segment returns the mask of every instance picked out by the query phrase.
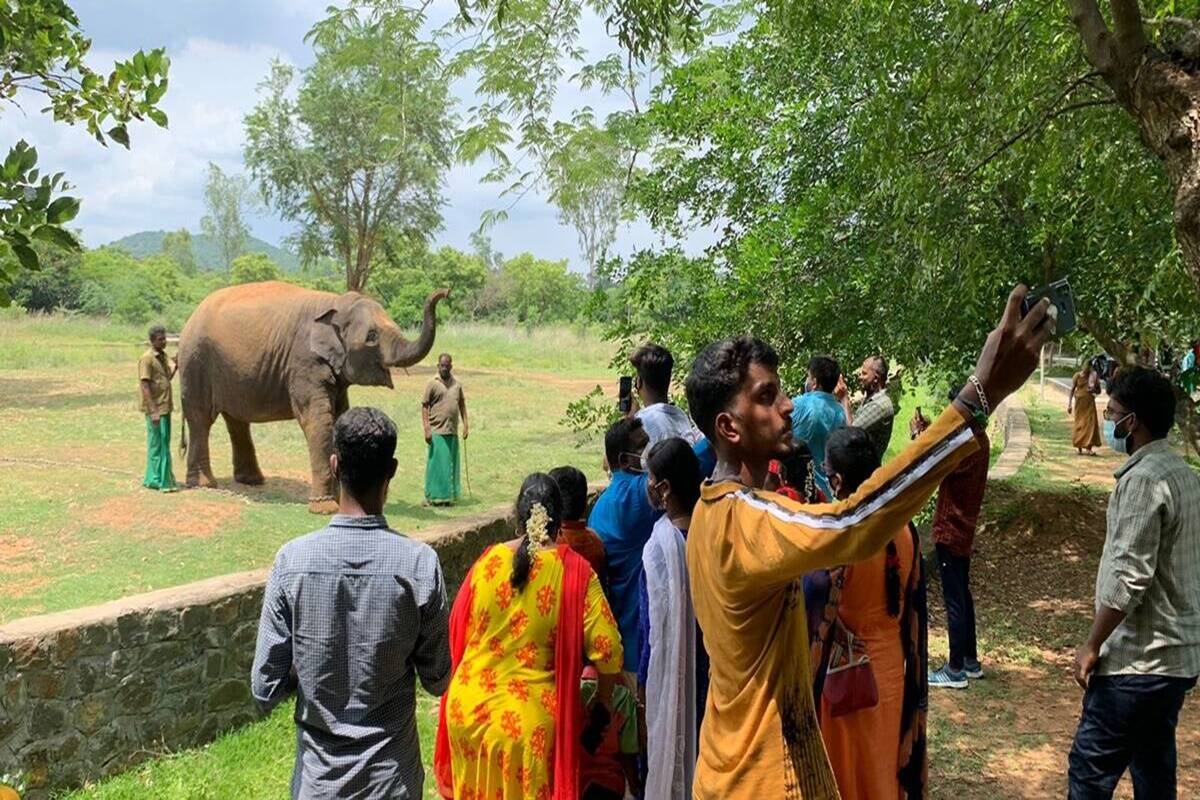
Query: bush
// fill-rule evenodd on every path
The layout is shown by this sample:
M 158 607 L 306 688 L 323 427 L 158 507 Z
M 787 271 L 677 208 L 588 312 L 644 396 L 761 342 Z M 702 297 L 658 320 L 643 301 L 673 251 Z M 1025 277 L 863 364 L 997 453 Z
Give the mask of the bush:
M 230 268 L 230 284 L 233 285 L 282 279 L 282 271 L 268 256 L 262 253 L 248 253 L 237 257 L 232 262 Z

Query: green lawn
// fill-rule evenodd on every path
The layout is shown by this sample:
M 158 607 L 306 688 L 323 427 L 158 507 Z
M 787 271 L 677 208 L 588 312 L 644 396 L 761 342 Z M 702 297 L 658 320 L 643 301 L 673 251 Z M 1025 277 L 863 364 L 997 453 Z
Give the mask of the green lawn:
M 293 702 L 288 700 L 266 719 L 227 734 L 206 746 L 160 757 L 105 781 L 59 796 L 65 800 L 143 800 L 150 797 L 160 800 L 223 800 L 227 798 L 274 800 L 289 797 L 289 785 L 295 752 L 295 729 L 292 717 Z M 417 720 L 423 758 L 427 766 L 432 762 L 437 720 L 437 700 L 418 689 Z M 438 798 L 432 775 L 426 772 L 426 798 Z
M 7 312 L 0 316 L 0 576 L 6 589 L 0 596 L 0 623 L 25 615 L 72 608 L 231 572 L 267 566 L 281 543 L 321 525 L 321 519 L 308 513 L 309 476 L 306 444 L 294 421 L 259 425 L 252 428 L 267 485 L 250 489 L 232 484 L 228 438 L 220 423 L 213 429 L 213 466 L 223 491 L 190 491 L 166 496 L 139 487 L 145 459 L 144 421 L 138 409 L 135 363 L 144 346 L 144 332 L 102 320 L 34 317 Z M 472 495 L 452 510 L 422 508 L 425 446 L 419 420 L 419 396 L 433 374 L 432 361 L 395 376 L 395 389 L 352 387 L 352 404 L 381 406 L 396 422 L 400 438 L 397 455 L 400 466 L 386 511 L 393 528 L 409 532 L 509 503 L 524 473 L 573 462 L 593 479 L 601 478 L 600 446 L 577 450 L 573 434 L 560 424 L 567 405 L 600 383 L 615 390 L 615 375 L 607 368 L 613 349 L 586 332 L 561 327 L 531 332 L 495 326 L 442 326 L 433 352 L 451 351 L 466 392 L 472 432 L 465 452 Z M 182 477 L 185 467 L 176 453 L 176 476 Z

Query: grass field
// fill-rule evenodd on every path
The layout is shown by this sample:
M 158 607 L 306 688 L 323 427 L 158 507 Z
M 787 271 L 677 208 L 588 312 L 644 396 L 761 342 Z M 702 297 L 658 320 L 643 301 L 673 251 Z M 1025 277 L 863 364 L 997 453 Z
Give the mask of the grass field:
M 298 425 L 289 421 L 252 428 L 267 484 L 252 488 L 233 485 L 228 437 L 219 423 L 212 436 L 214 471 L 224 491 L 150 492 L 139 487 L 145 459 L 144 421 L 137 404 L 136 360 L 142 351 L 145 332 L 95 319 L 32 317 L 8 313 L 0 317 L 0 581 L 0 622 L 31 614 L 67 609 L 221 574 L 267 566 L 281 543 L 321 525 L 321 519 L 306 512 L 309 480 L 307 448 Z M 601 479 L 601 446 L 577 449 L 574 435 L 560 424 L 567 405 L 600 383 L 615 390 L 615 375 L 608 370 L 611 348 L 591 335 L 562 327 L 532 332 L 474 325 L 441 329 L 434 350 L 452 352 L 465 389 L 472 432 L 466 451 L 472 496 L 452 509 L 422 508 L 425 447 L 419 417 L 419 396 L 434 370 L 428 363 L 394 375 L 395 389 L 352 387 L 351 403 L 382 407 L 397 423 L 399 469 L 386 510 L 391 525 L 403 533 L 511 502 L 523 473 L 574 462 L 593 479 Z M 177 478 L 186 472 L 180 455 L 174 454 Z

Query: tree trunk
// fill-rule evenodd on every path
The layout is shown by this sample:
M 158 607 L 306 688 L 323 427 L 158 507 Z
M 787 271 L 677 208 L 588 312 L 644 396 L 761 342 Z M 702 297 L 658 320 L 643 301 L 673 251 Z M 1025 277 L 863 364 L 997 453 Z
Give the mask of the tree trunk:
M 1147 148 L 1161 159 L 1173 193 L 1172 211 L 1176 237 L 1195 289 L 1200 294 L 1200 73 L 1195 59 L 1181 53 L 1165 53 L 1146 39 L 1139 0 L 1109 0 L 1111 28 L 1101 12 L 1097 0 L 1066 0 L 1089 62 L 1103 78 L 1117 100 L 1132 117 Z
M 1131 83 L 1132 94 L 1130 111 L 1138 125 L 1141 136 L 1147 147 L 1161 159 L 1173 193 L 1173 220 L 1177 239 L 1186 266 L 1196 288 L 1200 293 L 1200 76 L 1192 67 L 1186 67 L 1149 50 Z

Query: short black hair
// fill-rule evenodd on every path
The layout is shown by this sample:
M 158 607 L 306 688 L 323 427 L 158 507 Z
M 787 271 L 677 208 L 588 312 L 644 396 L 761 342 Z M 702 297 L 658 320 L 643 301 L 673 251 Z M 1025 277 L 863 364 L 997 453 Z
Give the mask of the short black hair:
M 451 354 L 447 352 L 441 352 L 438 357 L 438 363 L 443 358 L 448 358 L 452 360 Z
M 338 460 L 338 473 L 340 484 L 355 496 L 360 496 L 390 479 L 397 440 L 397 432 L 394 423 L 382 410 L 370 407 L 355 407 L 347 410 L 336 421 L 334 427 L 334 447 Z
M 856 491 L 880 466 L 880 456 L 872 440 L 864 429 L 853 427 L 842 427 L 830 434 L 826 446 L 826 458 L 833 471 L 842 477 L 846 489 L 850 492 Z
M 149 327 L 148 338 L 149 340 L 153 340 L 156 336 L 161 335 L 165 336 L 167 332 L 165 326 L 159 324 Z
M 686 394 L 693 419 L 703 434 L 712 442 L 716 443 L 715 422 L 718 415 L 726 410 L 746 379 L 751 365 L 758 364 L 777 370 L 779 362 L 778 355 L 770 345 L 752 336 L 745 335 L 718 341 L 705 348 L 696 359 L 686 383 Z
M 1164 438 L 1174 425 L 1175 419 L 1176 400 L 1174 390 L 1168 378 L 1156 371 L 1145 367 L 1132 367 L 1121 370 L 1113 380 L 1109 388 L 1109 395 L 1129 411 L 1135 413 L 1139 422 L 1146 427 L 1155 439 Z
M 655 391 L 665 393 L 669 391 L 673 370 L 674 362 L 672 354 L 665 348 L 656 344 L 648 343 L 638 348 L 630 357 L 630 361 L 636 370 L 642 384 Z
M 620 469 L 620 454 L 631 451 L 631 443 L 634 433 L 643 429 L 643 422 L 636 417 L 621 419 L 611 425 L 605 435 L 605 453 L 610 469 L 614 471 Z
M 872 362 L 873 366 L 880 376 L 882 385 L 886 385 L 888 378 L 888 363 L 885 357 L 877 353 L 868 357 L 868 361 Z
M 840 366 L 836 360 L 829 356 L 823 355 L 816 355 L 811 358 L 808 365 L 808 371 L 816 381 L 818 389 L 831 394 L 836 387 L 841 374 Z
M 647 467 L 656 479 L 667 481 L 671 487 L 672 493 L 678 496 L 687 509 L 693 507 L 699 499 L 701 480 L 699 462 L 690 444 L 680 437 L 671 437 L 656 442 L 650 449 L 647 455 Z
M 587 507 L 588 491 L 587 479 L 583 472 L 576 467 L 567 465 L 555 468 L 549 472 L 550 477 L 554 479 L 560 490 L 562 498 L 562 513 L 565 520 L 575 521 L 583 519 Z

